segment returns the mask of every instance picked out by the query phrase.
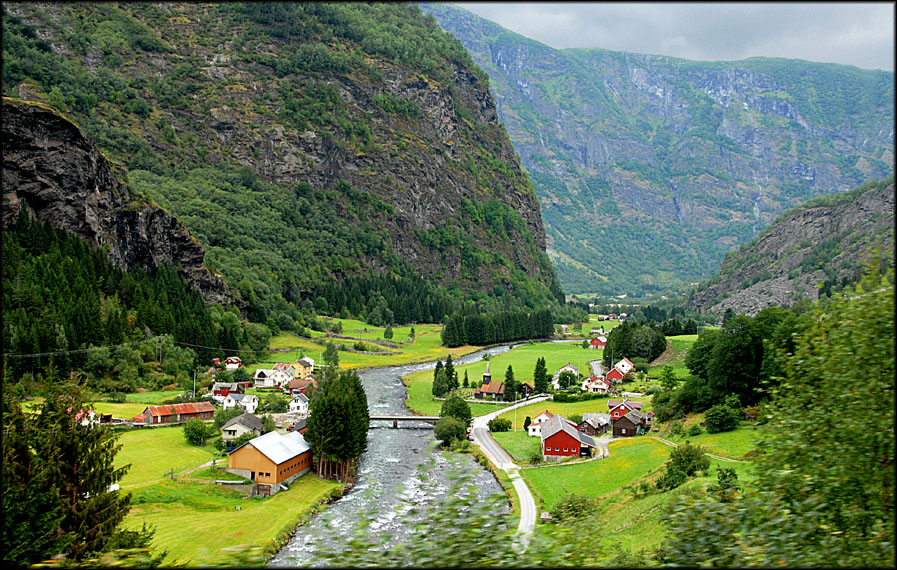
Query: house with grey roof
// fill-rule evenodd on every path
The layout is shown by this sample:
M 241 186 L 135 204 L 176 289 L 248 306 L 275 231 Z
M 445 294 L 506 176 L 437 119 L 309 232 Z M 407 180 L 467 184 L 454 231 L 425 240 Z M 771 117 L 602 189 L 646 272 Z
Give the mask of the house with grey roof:
M 541 434 L 542 452 L 544 461 L 560 461 L 566 458 L 575 457 L 592 457 L 596 448 L 594 440 L 588 435 L 578 430 L 575 424 L 559 415 L 554 415 L 543 423 Z
M 247 433 L 252 433 L 257 436 L 262 434 L 264 429 L 262 421 L 255 415 L 249 413 L 245 413 L 230 420 L 221 427 L 222 439 L 225 443 L 235 440 Z

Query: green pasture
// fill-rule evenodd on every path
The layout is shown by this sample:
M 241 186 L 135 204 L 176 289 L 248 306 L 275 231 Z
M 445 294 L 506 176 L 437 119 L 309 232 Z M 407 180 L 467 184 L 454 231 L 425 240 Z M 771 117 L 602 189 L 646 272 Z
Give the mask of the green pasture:
M 388 351 L 383 354 L 366 354 L 343 350 L 339 351 L 340 368 L 367 368 L 402 365 L 425 362 L 446 358 L 450 353 L 455 357 L 478 350 L 479 347 L 467 346 L 448 349 L 441 344 L 441 325 L 429 324 L 413 325 L 415 329 L 415 337 L 413 341 L 409 339 L 411 325 L 395 327 L 393 339 L 389 340 L 395 347 L 372 344 L 370 340 L 383 340 L 384 327 L 373 327 L 362 322 L 348 319 L 334 319 L 343 322 L 343 329 L 340 335 L 352 338 L 333 338 L 332 342 L 350 347 L 358 340 L 378 350 Z M 315 360 L 318 365 L 322 363 L 325 346 L 309 340 L 286 334 L 281 334 L 272 338 L 269 347 L 277 350 L 261 361 L 245 366 L 250 375 L 258 368 L 268 368 L 279 362 L 291 362 L 297 358 L 300 351 Z
M 688 440 L 694 445 L 700 445 L 706 448 L 709 453 L 733 459 L 742 459 L 753 447 L 754 440 L 758 437 L 759 433 L 756 426 L 743 421 L 737 429 L 731 431 L 710 434 L 705 431 L 693 437 L 686 434 L 664 436 L 665 439 L 678 444 L 683 444 Z M 703 413 L 695 416 L 703 420 Z
M 604 459 L 566 465 L 551 465 L 522 469 L 521 473 L 536 496 L 542 499 L 545 508 L 550 510 L 551 506 L 563 495 L 565 490 L 592 497 L 601 497 L 642 478 L 650 472 L 660 466 L 668 459 L 671 448 L 652 438 L 643 436 L 609 442 L 610 456 Z
M 142 413 L 148 406 L 154 404 L 134 403 L 123 403 L 101 402 L 95 402 L 92 407 L 96 412 L 104 414 L 111 414 L 115 418 L 119 418 L 130 419 L 137 415 Z
M 282 491 L 269 498 L 247 498 L 236 491 L 210 484 L 186 484 L 162 481 L 135 491 L 131 511 L 123 523 L 124 528 L 137 529 L 144 523 L 155 528 L 153 547 L 159 550 L 166 549 L 170 553 L 162 564 L 171 565 L 182 563 L 188 566 L 242 566 L 244 561 L 240 556 L 261 555 L 276 540 L 301 522 L 312 507 L 343 484 L 323 480 L 309 473 L 292 483 L 287 491 Z
M 522 428 L 517 431 L 499 432 L 491 434 L 495 440 L 499 442 L 518 464 L 528 461 L 533 454 L 541 451 L 541 438 L 529 436 Z
M 122 447 L 115 458 L 115 468 L 128 464 L 132 465 L 120 483 L 123 491 L 158 483 L 169 469 L 182 470 L 216 459 L 214 448 L 209 443 L 204 447 L 199 447 L 188 444 L 185 440 L 183 426 L 176 427 L 143 428 L 122 432 L 118 440 Z M 226 461 L 226 458 L 217 457 L 219 461 Z
M 679 379 L 684 379 L 690 372 L 686 367 L 684 362 L 687 352 L 697 339 L 698 335 L 682 335 L 667 337 L 667 339 L 671 344 L 673 355 L 671 359 L 666 361 L 660 365 L 648 368 L 648 374 L 655 384 L 664 366 L 668 364 L 672 366 L 674 372 Z

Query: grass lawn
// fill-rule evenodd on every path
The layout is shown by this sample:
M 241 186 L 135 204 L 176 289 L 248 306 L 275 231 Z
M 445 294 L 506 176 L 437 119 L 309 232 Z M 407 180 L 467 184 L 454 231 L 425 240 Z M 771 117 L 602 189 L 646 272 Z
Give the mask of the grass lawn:
M 451 353 L 455 357 L 475 351 L 480 347 L 467 346 L 448 349 L 441 344 L 441 325 L 429 324 L 416 324 L 415 329 L 415 339 L 409 342 L 410 326 L 395 327 L 392 341 L 396 344 L 395 348 L 376 345 L 376 348 L 389 351 L 385 354 L 364 354 L 344 350 L 339 352 L 340 368 L 365 368 L 391 366 L 418 363 L 444 359 Z M 286 334 L 281 334 L 272 338 L 269 348 L 282 350 L 272 353 L 262 361 L 246 366 L 247 372 L 253 374 L 257 368 L 271 368 L 275 362 L 291 362 L 297 358 L 300 351 L 315 360 L 316 363 L 322 363 L 324 346 L 311 341 Z M 334 343 L 352 346 L 355 338 L 371 346 L 370 340 L 383 340 L 383 327 L 375 327 L 353 320 L 341 320 L 343 327 L 342 335 L 353 339 L 332 339 Z M 281 349 L 290 349 L 286 353 Z
M 712 434 L 705 431 L 697 436 L 690 436 L 686 434 L 664 436 L 668 440 L 680 444 L 690 441 L 694 445 L 700 445 L 706 447 L 707 451 L 716 455 L 733 459 L 740 459 L 753 448 L 752 443 L 759 434 L 756 427 L 748 422 L 743 422 L 736 430 Z M 698 415 L 702 419 L 703 415 Z
M 144 411 L 146 407 L 153 404 L 135 403 L 123 403 L 101 402 L 94 402 L 93 409 L 99 413 L 110 414 L 115 418 L 119 418 L 130 419 Z
M 526 432 L 521 429 L 517 431 L 513 431 L 492 433 L 493 438 L 497 441 L 509 452 L 516 463 L 520 464 L 528 461 L 533 454 L 541 451 L 541 438 L 528 436 Z
M 238 492 L 220 486 L 201 484 L 185 484 L 163 481 L 135 492 L 131 511 L 123 523 L 125 528 L 138 528 L 144 523 L 155 528 L 154 548 L 168 550 L 169 554 L 163 565 L 184 563 L 190 566 L 209 566 L 218 565 L 241 566 L 246 562 L 239 556 L 254 555 L 263 556 L 273 542 L 306 518 L 310 508 L 343 484 L 323 480 L 312 474 L 307 474 L 290 485 L 288 490 L 277 493 L 273 497 L 248 499 Z M 260 566 L 264 559 L 260 558 L 251 562 Z
M 140 404 L 149 405 L 156 405 L 161 404 L 162 401 L 173 398 L 182 392 L 179 388 L 178 390 L 134 392 L 126 394 L 126 403 Z M 197 377 L 197 382 L 199 382 L 199 377 Z
M 154 484 L 164 479 L 164 473 L 172 468 L 176 471 L 216 459 L 214 448 L 210 445 L 199 447 L 188 444 L 184 437 L 183 427 L 163 427 L 161 428 L 143 428 L 122 432 L 118 441 L 123 446 L 115 458 L 115 468 L 130 464 L 130 469 L 120 483 L 123 491 Z
M 636 437 L 627 439 L 614 441 L 609 444 L 610 456 L 604 459 L 569 465 L 557 465 L 523 469 L 521 473 L 536 496 L 544 500 L 544 508 L 550 510 L 552 505 L 562 496 L 565 490 L 593 497 L 599 497 L 617 490 L 643 477 L 661 465 L 668 459 L 671 448 L 649 437 Z

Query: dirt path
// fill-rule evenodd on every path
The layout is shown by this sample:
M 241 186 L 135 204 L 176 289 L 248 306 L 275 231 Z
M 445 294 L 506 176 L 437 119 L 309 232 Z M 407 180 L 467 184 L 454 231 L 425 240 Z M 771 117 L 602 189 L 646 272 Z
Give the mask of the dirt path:
M 678 359 L 678 355 L 673 348 L 671 340 L 667 339 L 667 346 L 663 353 L 648 365 L 652 367 L 661 366 L 668 363 Z

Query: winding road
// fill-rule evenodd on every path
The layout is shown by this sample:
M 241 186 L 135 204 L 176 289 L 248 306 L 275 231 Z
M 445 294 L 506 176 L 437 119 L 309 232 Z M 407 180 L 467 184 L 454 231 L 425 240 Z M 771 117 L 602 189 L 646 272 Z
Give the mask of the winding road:
M 473 418 L 473 425 L 472 432 L 475 444 L 479 445 L 486 456 L 496 467 L 505 471 L 510 478 L 519 498 L 520 506 L 520 519 L 517 532 L 521 535 L 529 536 L 534 530 L 536 518 L 536 506 L 534 498 L 519 472 L 519 467 L 499 444 L 492 437 L 488 427 L 488 422 L 500 415 L 517 407 L 525 406 L 547 400 L 550 396 L 541 396 L 519 402 L 486 415 Z

